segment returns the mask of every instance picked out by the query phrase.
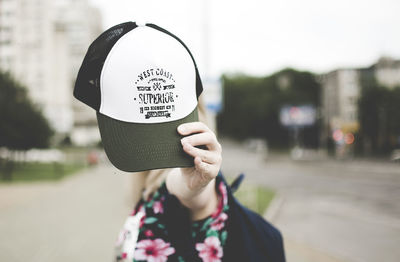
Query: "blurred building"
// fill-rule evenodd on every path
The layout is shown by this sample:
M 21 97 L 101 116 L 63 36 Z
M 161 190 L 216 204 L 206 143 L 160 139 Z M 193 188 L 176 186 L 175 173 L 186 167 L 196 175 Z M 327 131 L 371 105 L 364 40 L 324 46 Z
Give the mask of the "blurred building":
M 400 60 L 396 60 L 386 57 L 382 57 L 378 62 L 367 68 L 338 69 L 321 76 L 322 88 L 321 110 L 322 116 L 322 130 L 321 139 L 322 144 L 325 144 L 331 136 L 337 143 L 346 143 L 346 139 L 342 139 L 348 134 L 351 135 L 357 132 L 359 128 L 358 103 L 362 89 L 362 77 L 367 74 L 374 77 L 380 85 L 386 86 L 388 88 L 392 88 L 396 86 L 400 86 Z M 354 136 L 352 141 L 351 138 L 348 142 L 354 141 Z
M 25 85 L 32 100 L 40 107 L 52 126 L 57 132 L 64 133 L 71 131 L 73 121 L 73 114 L 71 106 L 70 88 L 67 73 L 69 62 L 66 43 L 65 26 L 56 22 L 54 15 L 54 7 L 51 0 L 0 0 L 0 69 L 11 72 L 15 79 Z
M 370 67 L 374 71 L 374 75 L 378 83 L 389 88 L 392 88 L 400 85 L 400 60 L 396 60 L 389 57 L 383 57 L 379 59 L 377 63 Z
M 0 69 L 11 73 L 15 79 L 27 87 L 28 93 L 31 98 L 42 110 L 44 114 L 60 137 L 73 132 L 75 123 L 81 123 L 80 118 L 86 113 L 81 113 L 79 107 L 73 108 L 72 87 L 77 71 L 89 44 L 101 32 L 101 20 L 99 11 L 88 4 L 88 0 L 0 0 Z M 95 116 L 93 112 L 91 116 L 84 117 L 89 123 L 95 121 Z
M 323 79 L 322 113 L 324 117 L 323 122 L 324 126 L 332 128 L 351 127 L 357 126 L 358 120 L 358 100 L 360 96 L 360 92 L 361 88 L 360 83 L 360 72 L 356 69 L 339 69 L 326 74 Z
M 99 10 L 88 3 L 88 0 L 57 0 L 58 12 L 57 16 L 59 21 L 66 25 L 66 30 L 68 42 L 70 62 L 69 66 L 68 79 L 70 87 L 70 96 L 71 96 L 76 77 L 84 57 L 89 46 L 98 35 L 103 31 L 101 14 Z M 94 111 L 82 103 L 73 98 L 72 105 L 74 116 L 74 120 L 73 127 L 70 133 L 71 140 L 74 144 L 81 145 L 93 144 L 100 141 L 100 135 L 97 126 L 96 116 Z

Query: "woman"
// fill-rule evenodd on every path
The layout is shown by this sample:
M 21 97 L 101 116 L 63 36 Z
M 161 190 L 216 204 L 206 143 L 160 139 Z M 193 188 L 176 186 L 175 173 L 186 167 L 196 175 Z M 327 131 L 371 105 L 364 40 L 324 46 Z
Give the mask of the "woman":
M 183 151 L 193 157 L 193 167 L 146 171 L 133 175 L 137 203 L 132 213 L 127 219 L 117 241 L 117 260 L 162 262 L 167 261 L 284 261 L 283 245 L 280 233 L 258 215 L 240 205 L 231 193 L 239 184 L 234 182 L 232 187 L 228 187 L 219 171 L 222 163 L 221 148 L 214 133 L 205 124 L 204 106 L 196 101 L 202 91 L 201 80 L 193 57 L 188 49 L 179 38 L 164 29 L 152 24 L 139 24 L 130 21 L 112 27 L 101 34 L 90 46 L 79 71 L 73 92 L 76 98 L 95 110 L 104 147 L 109 159 L 117 168 L 127 171 L 149 170 L 149 168 L 187 166 L 191 164 L 179 148 L 179 137 L 175 132 L 175 120 L 185 124 L 177 126 L 177 132 L 184 137 L 181 141 Z M 167 94 L 168 99 L 143 100 L 143 96 L 163 97 Z M 195 119 L 197 105 L 200 122 L 189 122 Z M 167 122 L 164 117 L 168 118 L 175 116 Z M 170 139 L 175 142 L 163 143 Z M 171 163 L 178 158 L 177 162 Z
M 134 210 L 121 231 L 116 244 L 117 250 L 117 261 L 252 261 L 284 261 L 282 241 L 279 232 L 257 215 L 241 206 L 233 197 L 230 189 L 219 172 L 222 160 L 222 149 L 214 133 L 207 126 L 203 103 L 199 102 L 199 118 L 201 122 L 193 122 L 180 125 L 177 131 L 184 137 L 181 141 L 183 150 L 194 158 L 194 167 L 188 168 L 163 169 L 137 173 L 133 174 L 134 196 L 136 205 Z M 261 238 L 255 231 L 264 229 Z M 267 249 L 269 254 L 264 254 Z

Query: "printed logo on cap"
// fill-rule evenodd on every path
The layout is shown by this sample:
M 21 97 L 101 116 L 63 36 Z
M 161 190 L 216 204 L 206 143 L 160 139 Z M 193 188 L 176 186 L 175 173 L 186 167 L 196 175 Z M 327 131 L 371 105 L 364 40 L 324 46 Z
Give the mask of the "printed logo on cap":
M 135 83 L 138 93 L 138 97 L 134 97 L 134 100 L 139 100 L 140 107 L 139 108 L 140 114 L 145 114 L 146 119 L 153 117 L 169 118 L 175 113 L 175 101 L 178 97 L 178 95 L 174 93 L 175 83 L 172 73 L 162 68 L 153 68 L 146 70 L 138 76 Z
M 195 109 L 197 104 L 196 87 L 196 73 L 193 61 L 187 51 L 178 41 L 166 34 L 161 34 L 155 29 L 144 26 L 127 33 L 114 45 L 106 59 L 101 74 L 101 98 L 100 113 L 121 121 L 136 123 L 156 123 L 167 122 L 181 119 L 187 116 Z

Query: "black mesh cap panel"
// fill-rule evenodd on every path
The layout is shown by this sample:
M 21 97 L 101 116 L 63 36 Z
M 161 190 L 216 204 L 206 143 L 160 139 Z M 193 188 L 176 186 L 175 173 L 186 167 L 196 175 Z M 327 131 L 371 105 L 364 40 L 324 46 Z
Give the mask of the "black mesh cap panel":
M 167 34 L 174 38 L 182 44 L 189 54 L 194 64 L 196 73 L 196 92 L 197 98 L 199 97 L 203 90 L 203 88 L 200 76 L 198 70 L 197 65 L 195 61 L 193 56 L 188 48 L 181 39 L 180 39 L 176 36 L 170 32 L 154 24 L 148 23 L 145 25 L 148 26 Z
M 112 27 L 104 32 L 90 45 L 79 70 L 74 89 L 74 97 L 91 107 L 97 111 L 99 111 L 101 102 L 100 83 L 100 79 L 101 73 L 105 59 L 116 42 L 124 35 L 133 29 L 137 27 L 136 22 L 127 22 Z

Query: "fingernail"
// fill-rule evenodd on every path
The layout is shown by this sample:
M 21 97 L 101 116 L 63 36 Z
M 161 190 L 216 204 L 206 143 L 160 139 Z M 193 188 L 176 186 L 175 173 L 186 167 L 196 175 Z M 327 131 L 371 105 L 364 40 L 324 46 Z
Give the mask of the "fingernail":
M 184 138 L 183 138 L 182 137 L 181 142 L 183 146 L 187 141 L 186 140 L 188 139 Z
M 179 127 L 178 125 L 178 130 L 180 133 L 184 132 L 184 128 L 181 124 Z

